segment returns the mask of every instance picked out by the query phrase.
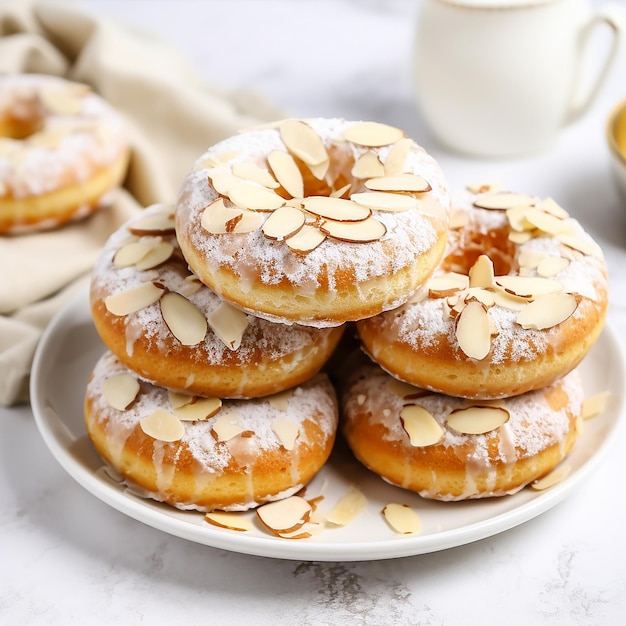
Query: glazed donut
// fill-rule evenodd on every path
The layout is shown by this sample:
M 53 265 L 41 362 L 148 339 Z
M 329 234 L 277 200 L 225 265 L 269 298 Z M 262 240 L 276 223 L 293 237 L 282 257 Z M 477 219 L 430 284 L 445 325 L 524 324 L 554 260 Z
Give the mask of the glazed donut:
M 461 194 L 451 215 L 449 245 L 445 258 L 436 274 L 412 300 L 400 308 L 356 324 L 365 351 L 387 371 L 396 377 L 412 384 L 446 394 L 471 398 L 492 398 L 507 397 L 546 386 L 576 367 L 597 339 L 605 322 L 608 295 L 607 270 L 599 247 L 577 222 L 552 200 L 513 193 L 480 190 Z
M 253 317 L 224 302 L 192 274 L 181 254 L 174 231 L 174 208 L 156 204 L 131 219 L 109 238 L 92 272 L 90 287 L 91 310 L 95 326 L 105 345 L 129 368 L 156 385 L 192 394 L 225 398 L 249 398 L 272 394 L 301 383 L 318 372 L 330 356 L 341 337 L 344 328 L 318 329 L 296 325 L 286 326 Z
M 337 403 L 333 387 L 322 374 L 289 391 L 262 399 L 221 401 L 217 398 L 203 399 L 186 397 L 187 404 L 181 404 L 180 396 L 140 380 L 108 351 L 96 364 L 86 390 L 85 421 L 87 432 L 98 453 L 137 493 L 182 509 L 209 510 L 245 510 L 263 503 L 292 495 L 308 483 L 327 460 L 334 441 L 337 425 Z
M 443 255 L 446 239 L 449 198 L 439 166 L 431 156 L 396 128 L 374 122 L 348 122 L 336 119 L 287 120 L 245 132 L 216 144 L 200 157 L 181 187 L 177 205 L 176 229 L 183 255 L 201 280 L 228 301 L 257 316 L 284 323 L 300 323 L 319 327 L 332 326 L 367 317 L 402 304 L 431 274 Z
M 583 399 L 580 378 L 576 370 L 544 389 L 505 399 L 479 402 L 433 393 L 398 381 L 370 362 L 357 370 L 343 392 L 341 400 L 342 429 L 349 446 L 358 460 L 389 483 L 413 491 L 426 498 L 448 501 L 474 499 L 511 494 L 550 472 L 570 451 L 576 440 Z
M 129 156 L 126 129 L 121 117 L 102 98 L 90 91 L 87 86 L 56 77 L 39 75 L 8 75 L 0 78 L 0 233 L 14 233 L 55 227 L 66 222 L 84 217 L 107 203 L 109 192 L 120 184 L 126 172 Z

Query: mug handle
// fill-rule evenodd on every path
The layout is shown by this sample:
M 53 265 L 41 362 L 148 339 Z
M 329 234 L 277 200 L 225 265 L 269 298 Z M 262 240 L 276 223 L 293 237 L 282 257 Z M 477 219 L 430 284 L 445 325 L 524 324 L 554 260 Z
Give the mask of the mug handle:
M 568 124 L 580 118 L 589 108 L 606 80 L 613 65 L 616 60 L 620 47 L 626 38 L 626 8 L 614 4 L 609 4 L 598 9 L 591 18 L 587 25 L 581 41 L 581 48 L 584 47 L 592 31 L 601 24 L 605 24 L 609 27 L 612 40 L 601 67 L 594 81 L 589 87 L 586 94 L 579 94 L 577 99 L 575 98 L 570 108 L 566 123 Z M 580 70 L 577 78 L 580 83 Z M 579 85 L 575 92 L 580 91 Z

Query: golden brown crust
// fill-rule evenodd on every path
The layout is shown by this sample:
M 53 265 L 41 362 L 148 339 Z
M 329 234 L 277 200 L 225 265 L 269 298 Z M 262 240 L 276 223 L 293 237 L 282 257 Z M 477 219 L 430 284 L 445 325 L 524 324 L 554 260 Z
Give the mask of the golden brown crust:
M 413 400 L 403 397 L 393 390 L 393 379 L 375 366 L 366 366 L 353 378 L 342 395 L 342 428 L 347 441 L 355 456 L 366 466 L 389 482 L 429 498 L 441 500 L 459 500 L 497 496 L 513 493 L 551 471 L 570 451 L 576 439 L 582 403 L 580 382 L 576 372 L 544 389 L 496 403 L 510 413 L 507 423 L 487 433 L 478 435 L 462 435 L 447 425 L 446 418 L 454 411 L 474 405 L 471 401 L 435 394 L 427 394 Z M 426 408 L 443 429 L 442 440 L 435 444 L 424 446 L 411 445 L 409 437 L 402 424 L 400 413 L 408 403 Z
M 141 382 L 139 394 L 131 407 L 124 411 L 115 410 L 107 403 L 102 390 L 103 381 L 117 374 L 129 372 L 108 352 L 97 365 L 88 385 L 85 402 L 85 422 L 88 434 L 100 456 L 139 493 L 182 509 L 209 510 L 243 510 L 293 493 L 309 482 L 329 457 L 334 440 L 337 421 L 337 407 L 333 389 L 325 377 L 320 376 L 295 389 L 287 396 L 288 406 L 273 405 L 270 399 L 225 402 L 218 414 L 204 421 L 184 422 L 185 432 L 181 440 L 170 442 L 160 441 L 144 432 L 139 421 L 160 407 L 173 412 L 166 390 Z M 270 425 L 275 418 L 287 419 L 298 428 L 293 449 L 286 449 Z M 242 433 L 224 441 L 216 441 L 215 424 L 225 413 L 245 429 Z

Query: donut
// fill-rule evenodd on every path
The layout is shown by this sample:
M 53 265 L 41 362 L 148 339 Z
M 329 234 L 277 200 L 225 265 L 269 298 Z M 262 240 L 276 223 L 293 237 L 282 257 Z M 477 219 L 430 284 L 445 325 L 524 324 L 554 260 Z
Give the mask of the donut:
M 341 394 L 341 427 L 349 447 L 360 462 L 389 483 L 417 493 L 424 498 L 446 501 L 468 500 L 512 494 L 554 469 L 567 455 L 576 441 L 583 400 L 580 378 L 576 369 L 548 387 L 506 399 L 478 401 L 439 394 L 397 381 L 374 363 L 368 363 L 357 369 Z
M 552 199 L 501 191 L 494 187 L 471 187 L 456 198 L 451 217 L 448 250 L 437 272 L 411 300 L 397 309 L 357 323 L 357 328 L 363 348 L 370 357 L 395 377 L 420 387 L 455 396 L 485 399 L 507 397 L 546 386 L 576 367 L 596 341 L 604 325 L 608 300 L 607 268 L 599 247 L 577 221 Z
M 181 253 L 174 230 L 174 207 L 155 204 L 131 219 L 110 236 L 92 272 L 90 284 L 90 304 L 95 327 L 106 346 L 129 368 L 156 385 L 192 394 L 225 398 L 248 398 L 273 394 L 304 382 L 323 367 L 343 334 L 343 327 L 321 329 L 296 325 L 287 326 L 260 319 L 236 309 L 200 282 L 190 270 Z
M 338 413 L 335 392 L 325 376 L 320 374 L 303 384 L 280 394 L 261 399 L 222 401 L 218 398 L 200 398 L 172 393 L 139 379 L 108 351 L 97 362 L 87 386 L 85 400 L 85 422 L 88 435 L 99 455 L 135 493 L 186 510 L 245 510 L 263 503 L 292 495 L 308 483 L 328 458 L 336 435 Z
M 52 228 L 88 215 L 107 203 L 110 191 L 118 186 L 125 176 L 129 157 L 127 133 L 121 116 L 87 86 L 56 77 L 31 74 L 0 76 L 0 233 L 14 233 Z
M 398 128 L 379 123 L 317 118 L 304 121 L 291 119 L 240 133 L 213 146 L 200 157 L 183 183 L 177 200 L 176 229 L 182 252 L 197 276 L 224 299 L 257 316 L 283 323 L 299 323 L 319 327 L 336 326 L 400 306 L 431 274 L 444 254 L 450 198 L 440 169 L 435 160 Z

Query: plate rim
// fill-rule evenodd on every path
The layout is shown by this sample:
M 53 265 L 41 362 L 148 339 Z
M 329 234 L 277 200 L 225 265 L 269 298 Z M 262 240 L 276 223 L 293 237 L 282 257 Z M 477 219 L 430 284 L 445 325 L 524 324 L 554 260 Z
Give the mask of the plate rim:
M 171 535 L 215 548 L 262 557 L 311 561 L 364 561 L 406 557 L 434 552 L 468 544 L 501 533 L 535 518 L 560 502 L 603 461 L 623 420 L 625 405 L 623 391 L 614 394 L 618 401 L 613 422 L 595 451 L 573 472 L 559 484 L 517 507 L 463 526 L 431 534 L 370 541 L 363 543 L 304 541 L 291 541 L 269 536 L 260 537 L 188 522 L 154 510 L 156 502 L 142 499 L 117 489 L 74 460 L 53 428 L 41 390 L 47 352 L 51 350 L 58 332 L 64 325 L 71 326 L 69 316 L 83 316 L 88 298 L 88 289 L 82 289 L 57 312 L 42 334 L 34 354 L 30 382 L 31 409 L 39 432 L 52 455 L 65 471 L 85 489 L 106 504 L 131 518 Z M 608 319 L 599 339 L 610 344 L 619 367 L 618 377 L 625 379 L 626 355 Z M 63 417 L 57 416 L 63 425 Z

